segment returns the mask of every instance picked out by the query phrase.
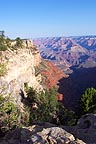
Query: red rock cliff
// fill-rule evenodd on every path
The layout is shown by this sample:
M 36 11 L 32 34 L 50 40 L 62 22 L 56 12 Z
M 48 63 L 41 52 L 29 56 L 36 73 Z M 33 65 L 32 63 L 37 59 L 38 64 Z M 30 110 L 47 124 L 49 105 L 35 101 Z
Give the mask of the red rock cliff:
M 57 67 L 51 62 L 49 61 L 45 61 L 47 68 L 46 69 L 42 71 L 42 76 L 43 74 L 46 78 L 46 80 L 45 81 L 48 88 L 51 88 L 56 85 L 61 78 L 66 77 L 64 78 L 68 77 Z

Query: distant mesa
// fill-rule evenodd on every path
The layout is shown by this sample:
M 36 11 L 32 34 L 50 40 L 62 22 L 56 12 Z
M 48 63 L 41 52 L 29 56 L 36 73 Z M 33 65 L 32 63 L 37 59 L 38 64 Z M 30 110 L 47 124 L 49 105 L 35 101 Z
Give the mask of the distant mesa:
M 67 73 L 67 70 L 72 66 L 77 66 L 81 64 L 83 65 L 83 63 L 87 63 L 87 68 L 89 62 L 89 68 L 90 66 L 90 62 L 92 63 L 96 62 L 96 36 L 79 36 L 77 37 L 59 37 L 45 38 L 37 39 L 33 40 L 33 42 L 40 50 L 41 56 L 45 59 L 51 60 L 52 61 L 57 65 L 60 67 Z M 94 65 L 93 63 L 92 65 Z

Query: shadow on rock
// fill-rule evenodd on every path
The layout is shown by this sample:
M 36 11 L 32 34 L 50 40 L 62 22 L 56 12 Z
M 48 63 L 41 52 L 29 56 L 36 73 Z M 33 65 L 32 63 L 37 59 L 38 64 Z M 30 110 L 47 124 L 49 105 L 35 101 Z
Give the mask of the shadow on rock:
M 69 77 L 65 79 L 65 78 L 60 79 L 58 85 L 59 87 L 58 92 L 61 94 L 63 94 L 63 102 L 65 107 L 69 109 L 75 110 L 75 112 L 78 108 L 78 101 L 83 93 L 84 93 L 86 89 L 92 87 L 96 88 L 96 67 L 92 67 L 94 68 L 82 68 L 74 69 L 74 72 L 73 73 L 69 75 Z

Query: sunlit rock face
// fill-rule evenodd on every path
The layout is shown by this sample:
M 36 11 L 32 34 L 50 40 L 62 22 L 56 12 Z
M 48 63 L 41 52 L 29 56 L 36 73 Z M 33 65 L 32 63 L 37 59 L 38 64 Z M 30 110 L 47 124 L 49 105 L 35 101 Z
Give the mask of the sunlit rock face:
M 7 73 L 2 77 L 0 77 L 0 93 L 4 93 L 2 94 L 7 95 L 9 94 L 13 96 L 16 103 L 17 102 L 19 104 L 21 100 L 20 93 L 22 91 L 24 91 L 24 83 L 28 83 L 29 86 L 32 87 L 38 91 L 38 92 L 43 90 L 43 88 L 40 84 L 41 77 L 37 75 L 37 78 L 35 75 L 35 66 L 38 66 L 41 61 L 41 59 L 39 51 L 30 41 L 26 41 L 27 46 L 25 47 L 19 48 L 15 50 L 7 49 L 9 50 L 0 53 L 1 55 L 0 59 L 0 63 L 4 63 L 6 65 L 6 69 Z

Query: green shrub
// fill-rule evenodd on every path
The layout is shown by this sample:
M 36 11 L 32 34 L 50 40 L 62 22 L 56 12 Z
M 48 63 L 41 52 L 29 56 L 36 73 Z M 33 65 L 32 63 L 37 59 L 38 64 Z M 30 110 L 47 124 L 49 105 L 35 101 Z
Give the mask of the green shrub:
M 11 129 L 15 126 L 18 125 L 18 117 L 19 113 L 18 109 L 14 104 L 8 97 L 6 98 L 4 98 L 1 94 L 0 96 L 0 130 L 4 132 L 6 132 L 6 131 Z
M 11 45 L 11 40 L 12 39 L 8 38 L 7 37 L 6 42 L 7 47 L 10 47 Z
M 2 44 L 1 46 L 0 44 L 0 51 L 3 51 L 7 50 L 7 46 Z
M 0 77 L 5 75 L 7 72 L 6 65 L 4 64 L 0 64 Z
M 27 103 L 27 104 L 30 108 L 30 120 L 29 118 L 30 123 L 31 123 L 38 120 L 43 121 L 51 121 L 53 116 L 53 112 L 56 111 L 57 104 L 57 100 L 56 95 L 58 94 L 56 94 L 57 92 L 55 88 L 53 88 L 49 90 L 47 90 L 44 92 L 39 93 L 39 94 L 32 88 L 30 87 L 28 90 L 28 86 L 29 85 L 25 84 L 24 85 L 27 95 L 27 99 L 26 97 Z M 35 104 L 36 106 L 35 110 L 33 106 Z
M 6 39 L 2 36 L 0 36 L 0 51 L 4 51 L 7 50 L 6 41 Z
M 64 104 L 59 103 L 58 108 L 58 115 L 59 121 L 61 125 L 72 126 L 76 125 L 77 120 L 78 118 L 74 111 L 66 109 L 63 105 Z
M 63 105 L 62 103 L 58 103 L 57 96 L 56 98 L 57 94 L 57 91 L 55 87 L 52 88 L 48 90 L 45 90 L 45 92 L 42 92 L 38 94 L 35 90 L 32 89 L 34 88 L 28 88 L 28 86 L 29 85 L 25 84 L 25 89 L 27 93 L 27 99 L 26 97 L 27 102 L 28 103 L 26 103 L 29 108 L 30 113 L 29 120 L 29 124 L 33 124 L 32 123 L 37 121 L 50 122 L 57 124 L 58 123 L 64 125 L 66 125 L 71 126 L 76 124 L 77 118 L 75 112 L 71 111 L 72 110 L 67 110 Z M 33 107 L 33 105 L 34 103 L 36 107 Z
M 22 47 L 22 43 L 23 43 L 21 39 L 18 37 L 14 40 L 16 40 L 16 46 L 18 47 Z
M 3 45 L 5 41 L 4 37 L 2 36 L 0 36 L 0 45 Z
M 26 81 L 24 84 L 24 90 L 27 94 L 29 88 L 28 85 L 28 83 Z
M 29 125 L 30 113 L 30 107 L 26 106 L 24 107 L 24 111 L 20 113 L 21 117 L 20 118 L 20 126 L 28 126 Z
M 28 89 L 26 86 L 27 90 L 26 93 L 27 91 L 27 99 L 29 103 L 30 101 L 30 105 L 31 104 L 38 101 L 37 96 L 37 94 L 35 90 L 31 87 Z
M 96 89 L 92 88 L 90 88 L 86 89 L 86 90 L 80 99 L 79 104 L 79 111 L 80 115 L 88 113 L 96 113 Z

